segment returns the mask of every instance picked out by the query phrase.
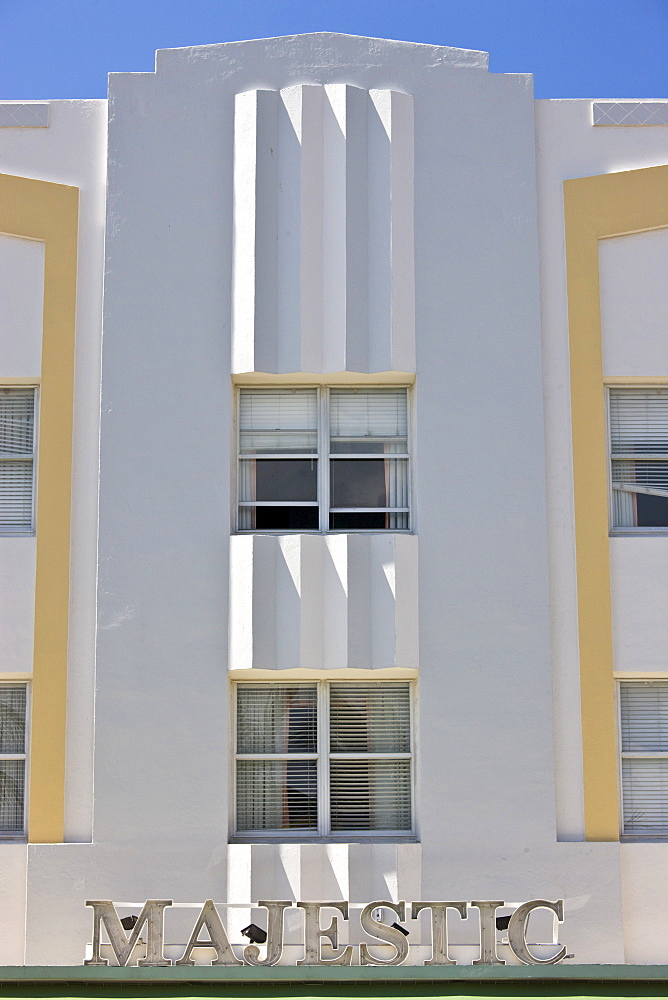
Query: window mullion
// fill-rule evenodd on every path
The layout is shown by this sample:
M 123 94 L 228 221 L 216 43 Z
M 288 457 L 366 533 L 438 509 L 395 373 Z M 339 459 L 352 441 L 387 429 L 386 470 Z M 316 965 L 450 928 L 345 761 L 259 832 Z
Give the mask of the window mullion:
M 329 389 L 322 386 L 319 390 L 319 430 L 318 439 L 319 471 L 320 531 L 326 533 L 329 529 L 329 508 L 330 504 L 329 493 Z
M 328 836 L 330 829 L 329 750 L 330 735 L 329 730 L 329 684 L 325 680 L 318 683 L 318 749 L 319 753 L 318 776 L 318 828 L 320 836 Z

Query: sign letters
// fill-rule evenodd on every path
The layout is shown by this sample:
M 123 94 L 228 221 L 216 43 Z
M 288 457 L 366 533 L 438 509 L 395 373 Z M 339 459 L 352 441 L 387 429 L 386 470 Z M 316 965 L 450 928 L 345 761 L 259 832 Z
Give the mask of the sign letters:
M 267 910 L 265 955 L 262 959 L 260 949 L 254 942 L 245 946 L 241 958 L 232 948 L 224 925 L 213 901 L 208 899 L 203 905 L 183 953 L 175 962 L 164 956 L 164 913 L 173 900 L 153 899 L 146 901 L 134 925 L 127 933 L 111 900 L 88 900 L 85 904 L 93 909 L 92 955 L 83 964 L 106 967 L 108 960 L 101 955 L 103 925 L 118 966 L 133 965 L 133 955 L 142 931 L 147 953 L 135 963 L 141 967 L 191 966 L 195 964 L 192 953 L 197 947 L 215 950 L 214 966 L 271 966 L 279 964 L 284 952 L 284 912 L 294 906 L 303 912 L 303 957 L 295 962 L 299 966 L 352 966 L 356 955 L 360 966 L 394 966 L 405 963 L 410 953 L 410 932 L 401 924 L 407 917 L 407 902 L 373 901 L 364 906 L 359 917 L 361 928 L 369 940 L 356 945 L 341 946 L 339 942 L 341 921 L 349 921 L 349 902 L 343 901 L 259 900 L 256 906 Z M 449 953 L 447 914 L 450 909 L 466 920 L 470 908 L 478 912 L 480 956 L 473 965 L 504 965 L 505 961 L 498 956 L 496 911 L 507 904 L 498 900 L 454 901 L 415 901 L 410 904 L 410 919 L 416 919 L 421 911 L 429 910 L 431 918 L 431 957 L 422 962 L 426 966 L 444 966 L 457 964 Z M 551 911 L 559 922 L 563 921 L 563 900 L 536 899 L 519 905 L 507 919 L 508 945 L 516 958 L 525 965 L 555 964 L 566 958 L 566 947 L 556 943 L 556 953 L 546 958 L 537 956 L 527 941 L 527 927 L 531 913 L 539 909 Z M 377 917 L 378 910 L 390 912 L 397 920 L 388 924 Z M 336 911 L 327 926 L 321 911 L 325 908 Z M 382 955 L 378 953 L 379 946 L 384 946 Z M 325 940 L 327 954 L 322 954 Z

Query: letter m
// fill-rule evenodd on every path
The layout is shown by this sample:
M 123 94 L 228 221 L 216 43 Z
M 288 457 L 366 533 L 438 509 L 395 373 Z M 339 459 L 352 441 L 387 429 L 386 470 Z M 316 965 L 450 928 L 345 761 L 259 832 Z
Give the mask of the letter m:
M 119 966 L 126 966 L 132 955 L 140 933 L 146 923 L 147 928 L 146 939 L 146 957 L 138 962 L 138 966 L 169 966 L 173 963 L 163 956 L 163 944 L 164 912 L 165 908 L 172 905 L 172 900 L 147 900 L 130 934 L 126 935 L 114 905 L 110 900 L 89 900 L 84 904 L 93 908 L 94 916 L 92 958 L 85 960 L 84 965 L 108 966 L 108 960 L 100 957 L 101 932 L 100 927 L 103 922 Z

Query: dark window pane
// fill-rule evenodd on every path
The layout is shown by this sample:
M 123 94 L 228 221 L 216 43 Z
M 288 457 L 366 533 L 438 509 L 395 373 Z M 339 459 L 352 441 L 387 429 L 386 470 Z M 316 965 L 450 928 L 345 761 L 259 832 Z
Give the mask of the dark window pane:
M 271 507 L 241 508 L 242 512 L 251 509 L 254 513 L 254 524 L 249 526 L 251 530 L 285 530 L 289 531 L 308 530 L 319 530 L 319 511 L 317 507 L 295 507 Z
M 640 527 L 668 527 L 668 498 L 656 496 L 648 494 L 636 493 L 637 525 Z
M 408 513 L 366 512 L 336 512 L 330 514 L 330 530 L 408 530 Z
M 384 507 L 389 506 L 387 499 L 385 464 L 384 460 L 338 460 L 330 462 L 331 476 L 331 507 Z
M 274 501 L 292 501 L 317 500 L 317 464 L 315 460 L 269 460 L 255 460 L 253 470 L 247 470 L 252 474 L 254 470 L 254 484 L 249 484 L 255 495 L 246 495 L 247 489 L 242 489 L 240 499 L 245 500 Z M 247 480 L 247 473 L 242 477 Z M 242 461 L 242 465 L 250 464 Z

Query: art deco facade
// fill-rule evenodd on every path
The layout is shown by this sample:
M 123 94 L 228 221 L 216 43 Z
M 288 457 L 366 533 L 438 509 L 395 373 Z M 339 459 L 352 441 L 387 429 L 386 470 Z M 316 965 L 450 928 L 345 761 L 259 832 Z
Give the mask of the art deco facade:
M 214 900 L 239 960 L 244 925 L 267 923 L 258 900 L 289 900 L 281 965 L 292 968 L 304 958 L 302 901 L 350 901 L 350 921 L 339 918 L 339 946 L 370 944 L 373 964 L 396 954 L 360 930 L 359 913 L 369 901 L 406 902 L 408 972 L 435 955 L 429 914 L 410 916 L 411 901 L 468 901 L 467 915 L 448 913 L 449 956 L 463 968 L 481 958 L 479 901 L 501 901 L 500 916 L 529 900 L 563 901 L 564 921 L 545 908 L 530 920 L 529 944 L 537 961 L 549 961 L 562 943 L 571 956 L 553 968 L 668 963 L 668 671 L 666 615 L 668 592 L 668 134 L 665 102 L 534 101 L 530 76 L 488 73 L 485 53 L 326 34 L 158 51 L 155 73 L 111 74 L 109 100 L 0 105 L 0 512 L 0 828 L 0 962 L 8 966 L 80 966 L 91 954 L 92 900 L 113 900 L 121 917 L 138 913 L 145 899 L 174 900 L 165 915 L 164 955 L 179 959 L 204 899 Z M 499 928 L 498 960 L 521 965 Z M 200 948 L 194 958 L 211 969 L 212 951 Z M 390 924 L 401 915 L 387 907 L 375 916 Z

